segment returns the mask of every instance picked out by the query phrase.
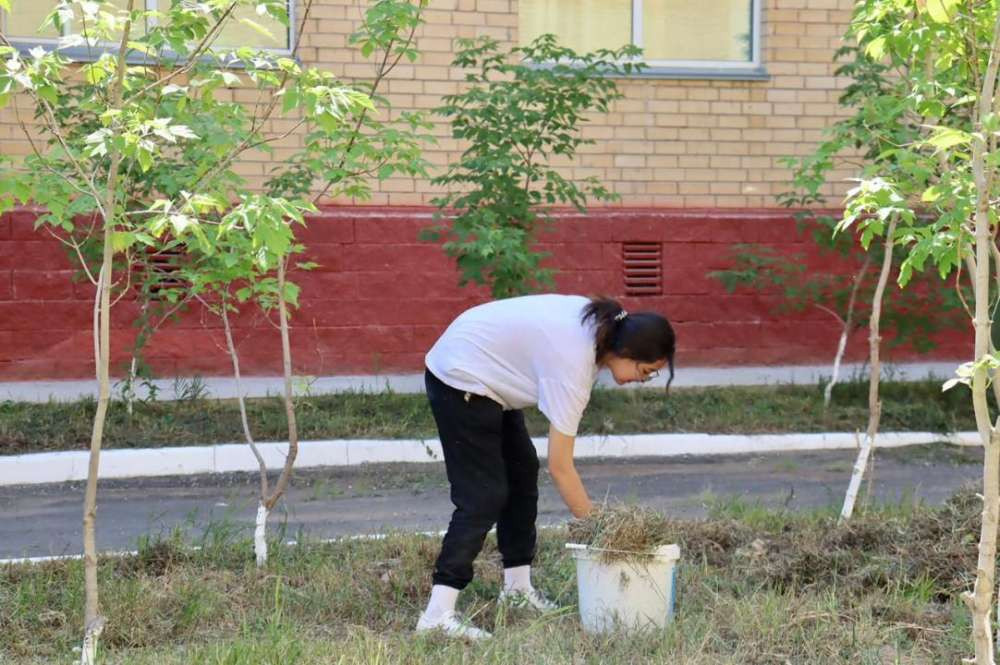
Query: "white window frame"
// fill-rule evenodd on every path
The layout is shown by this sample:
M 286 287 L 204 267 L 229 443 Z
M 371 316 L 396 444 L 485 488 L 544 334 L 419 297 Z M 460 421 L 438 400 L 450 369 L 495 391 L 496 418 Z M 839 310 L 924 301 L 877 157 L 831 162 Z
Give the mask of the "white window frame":
M 6 32 L 7 12 L 0 12 L 0 27 L 13 46 L 23 53 L 27 53 L 32 48 L 42 46 L 48 50 L 58 49 L 60 39 L 40 36 L 35 37 L 13 36 Z M 59 49 L 61 54 L 73 61 L 80 62 L 95 61 L 105 53 L 117 52 L 117 44 L 101 44 L 91 47 L 73 47 Z M 270 48 L 265 47 L 260 50 L 279 55 L 291 55 L 296 35 L 296 0 L 285 0 L 287 6 L 289 23 L 286 32 L 286 47 Z M 148 61 L 148 56 L 133 51 L 127 59 L 131 65 Z M 146 11 L 157 11 L 158 0 L 137 0 L 136 5 L 143 4 Z M 154 16 L 147 18 L 151 26 L 156 24 L 158 18 Z
M 751 59 L 747 61 L 711 60 L 641 60 L 649 66 L 638 77 L 707 79 L 707 78 L 752 80 L 769 78 L 761 61 L 761 8 L 762 0 L 751 0 L 750 23 Z M 632 44 L 643 49 L 643 0 L 632 0 Z

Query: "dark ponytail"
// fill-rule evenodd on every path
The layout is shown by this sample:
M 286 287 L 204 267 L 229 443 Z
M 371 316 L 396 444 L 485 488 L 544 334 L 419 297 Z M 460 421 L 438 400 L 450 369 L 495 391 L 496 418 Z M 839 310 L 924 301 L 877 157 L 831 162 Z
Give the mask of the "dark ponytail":
M 598 363 L 610 352 L 617 356 L 643 362 L 654 363 L 666 358 L 669 368 L 668 388 L 674 376 L 675 334 L 669 322 L 665 317 L 653 312 L 628 313 L 617 300 L 604 297 L 595 297 L 583 308 L 582 323 L 592 322 L 595 330 L 595 359 Z

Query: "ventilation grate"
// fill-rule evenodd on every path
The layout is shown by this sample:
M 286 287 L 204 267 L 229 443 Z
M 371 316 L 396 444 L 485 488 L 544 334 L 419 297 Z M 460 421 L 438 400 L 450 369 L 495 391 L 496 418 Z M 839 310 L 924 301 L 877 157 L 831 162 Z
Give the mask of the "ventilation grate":
M 622 248 L 625 292 L 625 296 L 645 296 L 662 295 L 662 244 L 653 242 L 624 242 Z
M 150 296 L 155 300 L 166 300 L 166 291 L 174 289 L 184 289 L 190 287 L 189 283 L 180 276 L 180 266 L 185 257 L 183 252 L 178 248 L 171 248 L 158 251 L 149 251 L 139 260 L 139 270 L 145 269 L 153 279 L 150 288 Z

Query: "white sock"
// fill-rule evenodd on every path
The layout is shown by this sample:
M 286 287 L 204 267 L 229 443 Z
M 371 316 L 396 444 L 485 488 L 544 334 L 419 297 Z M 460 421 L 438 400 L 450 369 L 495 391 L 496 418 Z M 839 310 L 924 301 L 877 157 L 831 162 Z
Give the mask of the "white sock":
M 530 575 L 531 565 L 524 565 L 504 569 L 504 590 L 507 592 L 527 592 L 533 589 Z
M 449 611 L 454 611 L 456 604 L 459 590 L 445 585 L 433 585 L 429 602 L 425 610 L 424 615 L 429 619 L 436 619 L 441 617 Z

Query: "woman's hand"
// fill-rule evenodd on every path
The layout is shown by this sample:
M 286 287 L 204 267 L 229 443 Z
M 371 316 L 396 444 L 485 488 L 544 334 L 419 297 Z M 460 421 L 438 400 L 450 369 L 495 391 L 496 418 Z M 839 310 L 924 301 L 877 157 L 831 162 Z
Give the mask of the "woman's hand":
M 592 504 L 575 468 L 573 457 L 575 438 L 558 431 L 555 427 L 550 425 L 548 449 L 548 468 L 551 476 L 557 488 L 565 503 L 575 518 L 584 518 L 592 511 Z

